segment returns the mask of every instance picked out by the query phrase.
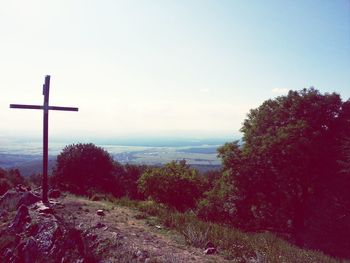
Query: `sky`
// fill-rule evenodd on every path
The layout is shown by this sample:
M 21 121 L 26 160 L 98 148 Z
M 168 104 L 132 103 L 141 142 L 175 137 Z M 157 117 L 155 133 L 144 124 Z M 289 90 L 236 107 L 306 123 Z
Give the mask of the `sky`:
M 70 106 L 79 107 L 79 112 L 50 112 L 50 138 L 78 138 L 177 137 L 208 138 L 237 136 L 248 111 L 259 106 L 267 99 L 286 94 L 289 89 L 298 90 L 312 86 L 323 92 L 338 92 L 345 101 L 350 97 L 350 0 L 266 0 L 262 1 L 228 0 L 78 0 L 12 1 L 0 0 L 0 138 L 32 136 L 42 136 L 42 111 L 9 109 L 9 103 L 34 104 L 43 104 L 42 87 L 45 75 L 51 75 L 50 104 L 56 106 Z

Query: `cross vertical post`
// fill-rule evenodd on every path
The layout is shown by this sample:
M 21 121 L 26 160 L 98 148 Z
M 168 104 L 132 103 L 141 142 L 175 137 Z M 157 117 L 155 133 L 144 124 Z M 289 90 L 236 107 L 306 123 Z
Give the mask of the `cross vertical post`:
M 42 200 L 45 204 L 49 202 L 48 197 L 48 124 L 49 110 L 70 111 L 78 111 L 78 108 L 74 107 L 49 106 L 49 102 L 50 80 L 50 75 L 45 75 L 45 82 L 43 86 L 44 101 L 43 105 L 30 105 L 14 104 L 10 104 L 10 108 L 25 109 L 36 109 L 43 110 L 43 165 L 42 186 Z
M 50 77 L 48 74 L 45 78 L 45 82 L 43 86 L 44 103 L 43 116 L 43 167 L 42 188 L 42 198 L 43 202 L 48 202 L 48 123 L 49 107 L 48 109 L 49 103 L 49 99 L 50 81 Z

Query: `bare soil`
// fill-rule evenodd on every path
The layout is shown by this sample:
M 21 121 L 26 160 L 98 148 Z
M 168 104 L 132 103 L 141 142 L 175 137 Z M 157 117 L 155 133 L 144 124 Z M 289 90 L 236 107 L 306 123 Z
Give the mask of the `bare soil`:
M 205 255 L 203 250 L 189 246 L 185 241 L 183 236 L 161 226 L 156 226 L 148 224 L 146 220 L 140 218 L 139 212 L 125 207 L 121 207 L 109 202 L 96 201 L 92 201 L 82 198 L 69 195 L 59 200 L 61 205 L 57 205 L 55 209 L 55 215 L 82 231 L 87 246 L 99 261 L 106 262 L 230 262 L 219 255 Z M 104 216 L 97 215 L 97 210 L 104 210 Z

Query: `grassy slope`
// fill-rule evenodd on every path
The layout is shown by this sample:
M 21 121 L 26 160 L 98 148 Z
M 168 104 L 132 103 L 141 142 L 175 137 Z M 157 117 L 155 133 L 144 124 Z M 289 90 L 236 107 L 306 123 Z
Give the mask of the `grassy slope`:
M 209 240 L 218 247 L 219 253 L 227 259 L 233 260 L 233 262 L 246 262 L 250 259 L 257 259 L 251 262 L 291 262 L 295 263 L 306 262 L 326 262 L 332 263 L 337 262 L 350 262 L 329 257 L 321 252 L 301 249 L 281 239 L 270 233 L 244 233 L 233 228 L 223 226 L 198 220 L 194 214 L 190 212 L 182 213 L 171 211 L 160 205 L 151 201 L 133 201 L 126 199 L 114 200 L 114 202 L 120 205 L 130 207 L 136 209 L 141 212 L 140 216 L 146 220 L 151 224 L 162 224 L 164 227 L 169 228 L 181 233 L 189 244 L 203 249 Z
M 297 263 L 304 262 L 328 262 L 332 263 L 341 261 L 327 256 L 320 252 L 305 250 L 296 247 L 270 233 L 254 234 L 243 233 L 235 229 L 201 221 L 196 218 L 195 214 L 190 212 L 182 213 L 171 211 L 153 201 L 131 201 L 127 199 L 93 202 L 81 197 L 69 195 L 61 200 L 63 206 L 54 213 L 68 224 L 72 224 L 91 236 L 96 234 L 97 240 L 88 245 L 94 245 L 96 254 L 106 258 L 108 250 L 112 258 L 128 258 L 132 261 L 116 261 L 120 262 L 133 262 L 135 251 L 134 246 L 149 250 L 150 247 L 158 247 L 161 253 L 157 258 L 162 260 L 154 260 L 150 262 L 169 262 L 170 257 L 174 262 L 192 262 L 226 262 L 224 258 L 230 262 L 249 262 L 253 263 L 272 262 L 293 262 Z M 202 252 L 208 241 L 212 242 L 218 249 L 219 253 L 217 257 L 206 257 Z M 0 230 L 6 228 L 15 214 L 15 210 L 6 216 L 7 220 L 1 219 Z M 13 236 L 0 236 L 0 248 L 10 242 Z M 104 209 L 107 215 L 101 220 L 95 214 L 96 209 Z M 108 227 L 107 231 L 102 228 L 96 228 L 97 222 L 102 222 Z M 122 242 L 109 236 L 116 234 L 123 237 Z M 192 247 L 201 248 L 196 250 Z M 186 261 L 181 260 L 186 257 Z M 175 260 L 176 256 L 180 259 Z

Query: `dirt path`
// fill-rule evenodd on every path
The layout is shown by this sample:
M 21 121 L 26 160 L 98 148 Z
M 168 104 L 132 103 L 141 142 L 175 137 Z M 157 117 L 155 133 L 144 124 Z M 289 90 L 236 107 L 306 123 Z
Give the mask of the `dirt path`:
M 55 209 L 55 213 L 65 221 L 73 224 L 82 231 L 87 243 L 87 247 L 93 251 L 103 262 L 207 262 L 230 262 L 217 255 L 205 255 L 202 250 L 190 246 L 185 243 L 182 236 L 162 228 L 148 225 L 146 221 L 138 218 L 136 211 L 109 203 L 97 201 L 92 201 L 77 197 L 67 196 L 59 201 L 63 204 Z M 103 209 L 105 215 L 100 217 L 96 213 L 98 209 Z

